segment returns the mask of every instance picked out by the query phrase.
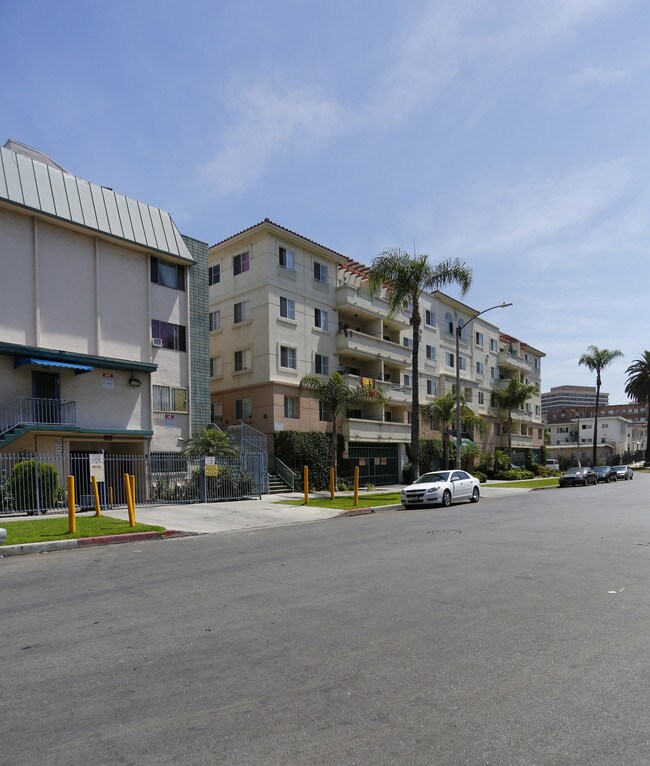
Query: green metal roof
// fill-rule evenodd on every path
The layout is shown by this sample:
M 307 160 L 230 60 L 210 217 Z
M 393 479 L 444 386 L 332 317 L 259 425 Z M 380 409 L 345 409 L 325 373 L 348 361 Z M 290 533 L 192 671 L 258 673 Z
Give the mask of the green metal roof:
M 0 342 L 0 355 L 4 355 L 16 357 L 29 357 L 38 358 L 39 360 L 95 367 L 101 369 L 151 373 L 157 370 L 157 364 L 138 361 L 84 354 L 9 343 Z

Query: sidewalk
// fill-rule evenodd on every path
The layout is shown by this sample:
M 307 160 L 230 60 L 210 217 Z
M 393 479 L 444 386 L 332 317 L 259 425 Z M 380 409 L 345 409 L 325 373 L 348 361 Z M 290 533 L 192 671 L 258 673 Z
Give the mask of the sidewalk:
M 283 505 L 282 501 L 287 499 L 303 501 L 304 493 L 289 493 L 264 495 L 259 499 L 215 503 L 149 506 L 145 505 L 136 506 L 136 518 L 138 522 L 165 527 L 167 532 L 164 538 L 154 532 L 150 532 L 95 538 L 55 541 L 12 546 L 0 546 L 0 557 L 69 549 L 90 545 L 109 544 L 203 534 L 215 534 L 234 531 L 250 530 L 330 519 L 341 516 L 352 516 L 360 513 L 400 511 L 401 505 L 377 506 L 371 509 L 364 502 L 365 490 L 360 490 L 358 497 L 358 510 L 343 512 L 339 509 L 300 505 Z M 482 497 L 486 499 L 516 495 L 530 490 L 526 489 L 490 487 L 489 483 L 481 486 Z M 103 510 L 104 515 L 129 520 L 126 507 Z M 310 493 L 310 499 L 329 498 L 329 492 Z M 374 491 L 398 492 L 402 486 L 388 486 Z M 337 496 L 354 494 L 351 492 L 338 492 Z M 0 517 L 0 528 L 5 517 Z

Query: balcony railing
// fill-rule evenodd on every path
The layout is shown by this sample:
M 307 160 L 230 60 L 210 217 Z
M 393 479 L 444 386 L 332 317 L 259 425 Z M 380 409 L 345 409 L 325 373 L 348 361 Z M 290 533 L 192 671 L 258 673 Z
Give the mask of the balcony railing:
M 38 398 L 32 397 L 19 397 L 0 408 L 0 436 L 20 427 L 40 425 L 52 425 L 71 426 L 76 425 L 76 402 L 70 401 Z
M 339 308 L 349 307 L 375 317 L 385 318 L 388 314 L 388 300 L 377 295 L 373 296 L 368 292 L 362 290 L 349 284 L 339 283 L 336 290 L 337 304 Z M 405 310 L 400 310 L 391 316 L 392 321 L 397 321 L 405 325 L 409 325 L 409 315 Z
M 349 418 L 342 422 L 342 432 L 346 441 L 373 441 L 380 440 L 390 442 L 410 442 L 411 424 L 392 421 L 385 421 L 351 418 Z
M 388 360 L 394 365 L 405 367 L 410 366 L 412 357 L 410 349 L 393 342 L 352 330 L 348 330 L 344 332 L 339 332 L 337 336 L 337 349 L 339 353 L 347 353 L 369 358 Z

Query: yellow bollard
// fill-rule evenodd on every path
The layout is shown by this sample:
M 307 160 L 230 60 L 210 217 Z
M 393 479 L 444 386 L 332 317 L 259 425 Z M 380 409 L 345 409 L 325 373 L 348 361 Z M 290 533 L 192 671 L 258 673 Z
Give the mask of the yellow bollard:
M 73 534 L 76 533 L 75 497 L 75 483 L 74 476 L 69 475 L 67 479 L 68 507 L 68 532 Z
M 95 476 L 92 476 L 91 479 L 94 498 L 96 514 L 97 518 L 102 516 L 99 496 L 97 480 Z
M 334 479 L 335 475 L 334 467 L 330 467 L 330 499 L 333 500 L 335 499 L 335 483 Z
M 303 466 L 303 475 L 304 497 L 304 504 L 307 505 L 309 501 L 309 488 L 308 479 L 309 473 L 308 466 Z
M 359 476 L 359 467 L 355 465 L 354 474 L 354 507 L 358 506 L 358 498 Z
M 134 512 L 132 509 L 133 500 L 132 502 L 132 494 L 131 483 L 129 474 L 125 473 L 124 476 L 124 487 L 127 505 L 129 521 L 130 526 L 135 526 L 134 516 Z
M 135 526 L 136 520 L 136 489 L 135 476 L 131 474 L 130 478 L 131 488 L 132 507 L 133 517 L 133 521 L 132 526 Z

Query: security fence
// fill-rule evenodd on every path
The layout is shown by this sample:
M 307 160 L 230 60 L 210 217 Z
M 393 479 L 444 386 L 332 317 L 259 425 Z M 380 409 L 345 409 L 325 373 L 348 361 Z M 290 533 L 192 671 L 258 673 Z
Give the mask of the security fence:
M 68 508 L 66 476 L 75 477 L 75 504 L 78 509 L 95 508 L 91 476 L 96 476 L 101 508 L 126 505 L 124 475 L 135 476 L 135 504 L 175 504 L 259 498 L 269 485 L 266 453 L 247 452 L 234 457 L 211 458 L 207 457 L 191 458 L 175 453 L 164 453 L 144 455 L 117 455 L 85 452 L 52 454 L 0 453 L 0 514 L 25 513 L 32 515 Z

